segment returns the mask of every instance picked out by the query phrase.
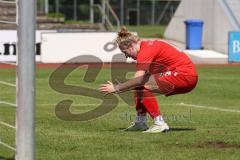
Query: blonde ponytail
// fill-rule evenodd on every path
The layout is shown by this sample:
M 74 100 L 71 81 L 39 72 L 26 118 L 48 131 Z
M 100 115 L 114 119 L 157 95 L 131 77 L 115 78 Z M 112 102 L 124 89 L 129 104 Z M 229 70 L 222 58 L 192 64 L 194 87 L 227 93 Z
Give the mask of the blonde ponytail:
M 129 48 L 132 44 L 133 43 L 137 43 L 140 39 L 136 36 L 129 32 L 126 27 L 122 27 L 118 33 L 117 38 L 115 40 L 121 50 L 123 50 Z

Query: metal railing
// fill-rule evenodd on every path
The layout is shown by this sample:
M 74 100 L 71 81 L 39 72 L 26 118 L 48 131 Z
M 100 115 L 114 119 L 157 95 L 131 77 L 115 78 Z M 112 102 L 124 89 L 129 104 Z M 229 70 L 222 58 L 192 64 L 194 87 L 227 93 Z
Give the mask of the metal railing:
M 113 17 L 116 22 L 117 26 L 117 30 L 121 29 L 120 28 L 120 21 L 118 17 L 111 6 L 108 0 L 105 0 L 106 5 Z
M 159 16 L 156 21 L 156 24 L 160 24 L 161 20 L 163 19 L 165 14 L 166 14 L 167 10 L 168 9 L 170 5 L 172 0 L 168 1 L 164 8 L 162 12 Z
M 99 10 L 104 21 L 101 22 L 105 25 L 108 25 L 112 31 L 114 31 L 119 30 L 120 26 L 120 21 L 118 17 L 114 11 L 109 3 L 109 2 L 110 1 L 106 0 L 101 1 L 103 2 L 103 4 L 105 7 L 100 6 L 102 5 L 97 4 L 93 4 L 93 6 L 91 7 L 97 8 Z M 110 19 L 108 14 L 106 14 L 106 9 L 108 9 L 108 12 L 109 10 L 112 16 L 115 21 L 116 25 L 116 29 Z M 106 6 L 108 8 L 105 8 Z

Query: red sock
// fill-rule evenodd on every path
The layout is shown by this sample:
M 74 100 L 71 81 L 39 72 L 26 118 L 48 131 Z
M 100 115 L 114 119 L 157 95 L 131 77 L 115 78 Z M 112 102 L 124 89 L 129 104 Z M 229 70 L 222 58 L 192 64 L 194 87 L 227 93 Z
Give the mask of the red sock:
M 155 97 L 151 91 L 143 87 L 138 87 L 137 89 L 136 87 L 135 100 L 136 105 L 136 109 L 139 115 L 140 114 L 146 114 L 146 112 L 148 112 L 152 118 L 153 118 L 160 115 L 160 111 L 158 105 L 158 104 Z

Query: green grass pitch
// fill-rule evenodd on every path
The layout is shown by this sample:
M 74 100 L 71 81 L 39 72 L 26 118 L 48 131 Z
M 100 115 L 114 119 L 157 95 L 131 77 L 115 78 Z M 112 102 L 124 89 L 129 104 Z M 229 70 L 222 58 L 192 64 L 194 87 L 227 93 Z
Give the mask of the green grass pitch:
M 55 112 L 55 105 L 62 100 L 67 99 L 73 100 L 72 112 L 77 114 L 94 109 L 101 101 L 93 97 L 87 97 L 76 95 L 72 95 L 62 94 L 55 91 L 49 86 L 49 77 L 55 68 L 38 68 L 36 75 L 36 160 L 86 160 L 90 159 L 95 160 L 131 160 L 135 159 L 144 160 L 154 160 L 158 159 L 171 160 L 184 160 L 188 159 L 195 160 L 237 160 L 240 156 L 240 70 L 240 66 L 218 66 L 196 66 L 199 73 L 199 81 L 195 90 L 188 94 L 171 96 L 172 97 L 157 96 L 161 111 L 172 130 L 166 133 L 152 134 L 147 134 L 139 132 L 123 132 L 122 129 L 128 126 L 134 118 L 134 107 L 130 107 L 119 98 L 119 105 L 111 112 L 97 119 L 86 122 L 82 122 L 76 121 L 72 122 L 64 121 L 56 117 Z M 100 73 L 95 82 L 84 82 L 82 78 L 85 75 L 86 69 L 81 67 L 71 73 L 65 81 L 66 84 L 76 85 L 93 88 L 98 88 L 100 84 L 109 80 L 111 76 L 109 68 L 103 68 Z M 14 125 L 15 121 L 15 108 L 0 102 L 0 121 L 6 122 Z M 0 84 L 0 101 L 15 103 L 15 88 L 13 87 Z M 12 129 L 0 124 L 0 139 L 5 142 L 15 147 L 15 131 Z M 0 81 L 15 83 L 15 68 L 0 68 Z M 0 160 L 11 160 L 15 153 L 0 144 Z M 152 124 L 151 119 L 147 123 Z

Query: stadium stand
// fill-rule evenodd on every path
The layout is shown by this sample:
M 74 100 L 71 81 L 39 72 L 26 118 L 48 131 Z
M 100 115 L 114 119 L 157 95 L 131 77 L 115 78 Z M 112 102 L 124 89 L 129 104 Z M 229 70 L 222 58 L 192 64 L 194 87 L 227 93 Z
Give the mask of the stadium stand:
M 83 24 L 75 23 L 67 24 L 63 21 L 65 21 L 65 19 L 61 17 L 61 18 L 48 17 L 44 12 L 39 12 L 38 10 L 37 15 L 37 29 L 42 30 L 48 30 L 48 29 L 52 30 L 59 29 L 78 30 L 82 30 L 99 31 L 105 31 L 106 29 L 103 25 L 99 23 L 91 24 Z M 13 4 L 0 3 L 0 20 L 5 21 L 9 21 L 14 22 L 16 19 L 16 6 Z M 16 25 L 14 24 L 1 24 L 0 27 L 0 29 L 16 29 Z

